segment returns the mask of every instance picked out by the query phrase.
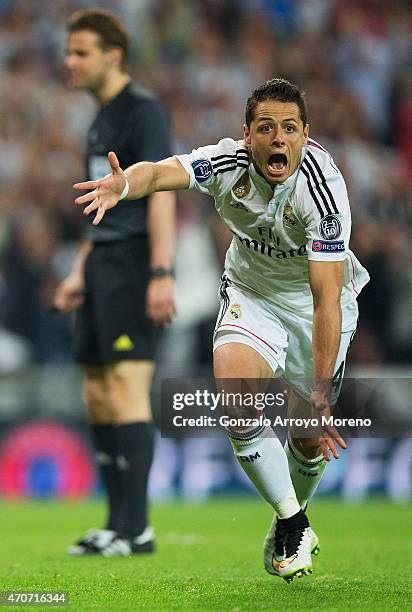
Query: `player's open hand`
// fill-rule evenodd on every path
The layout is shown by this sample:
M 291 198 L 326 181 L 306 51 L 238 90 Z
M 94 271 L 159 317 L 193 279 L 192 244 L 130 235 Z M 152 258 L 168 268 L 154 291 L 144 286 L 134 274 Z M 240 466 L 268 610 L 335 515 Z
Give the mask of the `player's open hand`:
M 152 278 L 148 286 L 146 296 L 146 315 L 157 325 L 164 325 L 170 323 L 176 312 L 174 297 L 174 279 L 170 276 L 159 278 Z
M 111 173 L 98 180 L 82 182 L 74 184 L 73 188 L 77 190 L 92 190 L 85 194 L 75 199 L 75 204 L 80 205 L 88 204 L 83 211 L 84 215 L 88 215 L 92 212 L 97 211 L 92 225 L 97 225 L 101 220 L 107 210 L 116 206 L 125 187 L 126 183 L 126 179 L 123 171 L 120 167 L 116 154 L 113 152 L 108 153 L 108 159 L 112 170 Z
M 330 461 L 330 452 L 336 460 L 339 456 L 336 446 L 336 442 L 342 449 L 348 448 L 344 440 L 340 435 L 335 427 L 331 425 L 322 424 L 321 428 L 323 432 L 319 442 L 325 460 Z M 322 391 L 313 391 L 311 395 L 311 403 L 319 418 L 329 419 L 331 415 L 330 404 L 327 394 Z

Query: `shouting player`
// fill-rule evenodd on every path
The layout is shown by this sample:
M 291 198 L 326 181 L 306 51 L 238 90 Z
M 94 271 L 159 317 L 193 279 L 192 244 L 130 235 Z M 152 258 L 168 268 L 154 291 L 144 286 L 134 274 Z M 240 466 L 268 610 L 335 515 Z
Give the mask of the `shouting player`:
M 112 173 L 100 180 L 77 183 L 74 188 L 92 190 L 76 199 L 76 204 L 86 204 L 85 215 L 96 212 L 93 223 L 98 226 L 106 212 L 124 198 L 135 199 L 158 191 L 194 188 L 214 197 L 217 210 L 234 235 L 227 254 L 221 290 L 222 306 L 214 334 L 214 368 L 217 381 L 228 380 L 268 379 L 280 371 L 288 384 L 288 414 L 307 414 L 330 415 L 330 406 L 336 401 L 347 351 L 356 328 L 358 312 L 356 297 L 370 277 L 349 249 L 351 217 L 344 179 L 327 151 L 310 138 L 304 98 L 298 87 L 281 78 L 276 78 L 255 89 L 247 101 L 243 140 L 222 139 L 218 144 L 197 149 L 188 155 L 179 155 L 157 163 L 139 162 L 123 171 L 114 152 L 108 154 Z M 267 572 L 288 579 L 311 572 L 311 553 L 318 550 L 318 540 L 309 523 L 304 510 L 318 485 L 331 454 L 338 459 L 337 445 L 345 449 L 346 444 L 334 427 L 326 424 L 317 436 L 305 436 L 291 430 L 284 449 L 270 427 L 229 428 L 228 435 L 239 462 L 259 492 L 274 507 L 275 515 L 264 544 L 264 562 Z

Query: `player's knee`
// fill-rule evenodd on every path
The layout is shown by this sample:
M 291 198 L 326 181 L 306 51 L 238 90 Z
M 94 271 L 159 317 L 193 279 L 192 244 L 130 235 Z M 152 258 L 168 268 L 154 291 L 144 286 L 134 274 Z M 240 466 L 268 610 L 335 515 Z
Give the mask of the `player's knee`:
M 256 426 L 256 421 L 262 416 L 262 411 L 256 408 L 256 404 L 254 400 L 258 391 L 255 385 L 248 384 L 253 381 L 241 380 L 226 380 L 224 388 L 219 384 L 219 389 L 222 399 L 222 409 L 230 430 L 242 432 L 246 429 L 250 429 Z
M 219 381 L 227 383 L 227 379 L 243 379 L 247 380 L 268 379 L 272 378 L 272 369 L 264 358 L 253 348 L 247 345 L 229 342 L 220 346 L 214 350 L 214 370 L 215 378 Z
M 224 411 L 224 415 L 226 418 L 227 428 L 235 432 L 241 432 L 253 428 L 257 419 L 258 419 L 260 415 L 256 409 L 249 407 L 245 407 L 241 405 L 237 405 L 229 407 L 225 407 Z
M 317 458 L 321 453 L 320 441 L 319 437 L 297 438 L 291 438 L 293 446 L 309 459 Z

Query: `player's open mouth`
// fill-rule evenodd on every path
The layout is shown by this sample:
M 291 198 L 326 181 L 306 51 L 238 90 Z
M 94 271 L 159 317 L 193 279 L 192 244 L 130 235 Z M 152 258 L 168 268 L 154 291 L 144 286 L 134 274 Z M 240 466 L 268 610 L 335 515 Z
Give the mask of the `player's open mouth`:
M 286 154 L 281 153 L 272 154 L 269 158 L 268 163 L 268 168 L 270 173 L 274 176 L 280 176 L 286 171 L 288 162 Z

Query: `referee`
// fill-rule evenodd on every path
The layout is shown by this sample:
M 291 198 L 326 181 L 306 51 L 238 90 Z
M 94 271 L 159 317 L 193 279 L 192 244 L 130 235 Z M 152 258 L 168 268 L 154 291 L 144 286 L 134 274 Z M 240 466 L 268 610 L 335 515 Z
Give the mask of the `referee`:
M 169 322 L 175 311 L 172 261 L 175 221 L 175 197 L 169 192 L 152 194 L 136 205 L 136 200 L 125 201 L 97 227 L 89 224 L 85 241 L 81 247 L 71 273 L 56 289 L 55 306 L 62 314 L 77 309 L 74 343 L 74 355 L 84 374 L 83 394 L 94 436 L 96 456 L 107 494 L 108 514 L 105 528 L 91 530 L 67 551 L 72 555 L 98 554 L 112 556 L 154 551 L 154 534 L 147 517 L 147 483 L 153 455 L 154 435 L 149 395 L 154 368 L 153 360 L 159 326 Z M 164 111 L 153 95 L 131 81 L 126 68 L 128 37 L 123 24 L 108 11 L 92 9 L 75 12 L 67 22 L 68 37 L 65 62 L 71 86 L 89 91 L 98 103 L 99 109 L 87 135 L 87 173 L 91 181 L 111 171 L 106 154 L 114 148 L 118 153 L 122 166 L 126 167 L 138 160 L 158 161 L 170 155 L 169 131 Z

